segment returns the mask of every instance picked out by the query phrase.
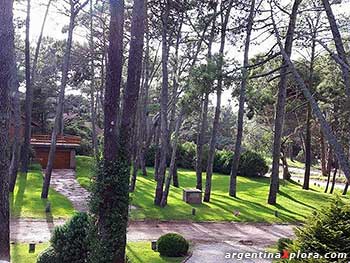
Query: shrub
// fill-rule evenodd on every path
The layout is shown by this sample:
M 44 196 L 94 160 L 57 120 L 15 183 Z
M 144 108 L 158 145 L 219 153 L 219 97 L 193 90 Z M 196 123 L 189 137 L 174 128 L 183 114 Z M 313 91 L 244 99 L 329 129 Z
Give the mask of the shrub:
M 306 222 L 303 227 L 298 228 L 295 230 L 296 238 L 293 243 L 291 250 L 295 252 L 299 250 L 304 253 L 317 253 L 323 256 L 327 253 L 345 253 L 350 254 L 350 205 L 344 203 L 338 196 L 329 206 L 320 210 L 315 212 Z M 328 261 L 299 259 L 301 260 L 295 262 L 326 262 Z M 333 262 L 348 262 L 348 259 L 333 259 Z
M 37 263 L 61 263 L 58 260 L 57 256 L 53 248 L 54 247 L 50 247 L 40 253 L 38 256 L 37 261 Z
M 222 151 L 217 151 L 214 158 L 213 171 L 218 173 L 227 174 L 227 175 L 230 174 L 231 170 L 232 163 L 233 159 L 233 153 L 229 151 L 224 150 Z
M 189 244 L 187 240 L 180 235 L 175 233 L 169 233 L 160 237 L 157 242 L 157 247 L 159 252 L 161 256 L 174 257 L 178 257 L 183 256 L 187 254 L 189 248 Z
M 262 156 L 257 153 L 250 151 L 246 151 L 241 155 L 240 160 L 239 169 L 239 173 L 241 176 L 252 177 L 262 176 L 266 174 L 268 171 L 268 167 L 265 160 Z
M 83 263 L 87 262 L 89 247 L 89 239 L 90 221 L 89 216 L 85 213 L 79 213 L 73 216 L 69 222 L 62 226 L 56 227 L 51 240 L 52 246 L 60 262 L 65 263 Z
M 284 252 L 282 251 L 286 249 L 294 242 L 289 238 L 280 238 L 277 243 L 277 247 L 279 252 L 282 253 Z

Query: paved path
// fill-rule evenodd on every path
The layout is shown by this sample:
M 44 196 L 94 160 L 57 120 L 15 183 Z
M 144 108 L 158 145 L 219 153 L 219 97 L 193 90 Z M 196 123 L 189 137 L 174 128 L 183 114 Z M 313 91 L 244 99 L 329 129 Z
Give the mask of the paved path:
M 241 260 L 225 259 L 226 253 L 241 252 L 264 252 L 265 248 L 273 244 L 281 237 L 292 237 L 294 225 L 243 223 L 232 223 L 228 222 L 218 223 L 202 223 L 180 222 L 151 222 L 130 222 L 128 229 L 128 241 L 148 241 L 155 240 L 165 233 L 174 232 L 181 234 L 192 243 L 192 256 L 188 259 L 188 263 L 246 262 L 259 262 L 263 263 L 271 261 L 258 259 L 250 260 Z M 48 242 L 54 227 L 63 224 L 64 220 L 57 220 L 53 221 L 47 220 L 19 219 L 13 219 L 11 222 L 11 242 L 34 243 Z
M 50 186 L 57 191 L 69 199 L 72 203 L 74 207 L 77 211 L 86 212 L 88 211 L 88 204 L 89 192 L 81 186 L 76 179 L 74 170 L 66 169 L 62 169 L 58 170 L 53 170 Z

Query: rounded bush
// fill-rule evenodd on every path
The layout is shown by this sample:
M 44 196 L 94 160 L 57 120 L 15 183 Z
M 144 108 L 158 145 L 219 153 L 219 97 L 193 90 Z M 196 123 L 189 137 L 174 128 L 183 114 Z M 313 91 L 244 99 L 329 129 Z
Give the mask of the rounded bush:
M 59 263 L 59 261 L 57 257 L 56 253 L 53 248 L 54 247 L 50 247 L 40 253 L 38 256 L 37 261 L 37 263 Z
M 161 256 L 174 257 L 178 257 L 183 256 L 187 254 L 189 248 L 189 244 L 187 240 L 185 238 L 178 234 L 174 233 L 169 233 L 162 236 L 158 239 L 157 244 L 158 252 L 159 252 Z
M 89 247 L 89 239 L 90 221 L 89 216 L 85 213 L 79 213 L 71 218 L 71 220 L 64 225 L 55 228 L 53 235 L 51 240 L 52 246 L 59 260 L 63 263 L 67 262 L 74 263 L 83 263 L 87 262 Z
M 268 171 L 268 167 L 265 160 L 262 156 L 257 153 L 251 151 L 247 151 L 242 154 L 240 158 L 239 169 L 239 173 L 241 176 L 252 177 L 257 177 L 265 175 Z
M 277 243 L 277 247 L 279 252 L 282 253 L 283 253 L 283 250 L 287 249 L 289 245 L 290 245 L 294 242 L 289 238 L 280 238 Z

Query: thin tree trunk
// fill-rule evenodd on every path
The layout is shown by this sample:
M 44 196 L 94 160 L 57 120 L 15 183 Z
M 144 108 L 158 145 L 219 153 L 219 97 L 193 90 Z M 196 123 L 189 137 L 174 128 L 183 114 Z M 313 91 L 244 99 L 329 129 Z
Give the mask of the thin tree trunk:
M 308 190 L 309 190 L 310 175 L 311 169 L 311 161 L 312 163 L 311 156 L 311 125 L 312 111 L 311 106 L 312 105 L 308 104 L 307 109 L 306 132 L 305 147 L 305 171 L 304 176 L 303 189 Z
M 30 20 L 31 4 L 31 0 L 27 0 L 27 10 L 26 23 L 25 36 L 26 34 L 25 41 L 25 80 L 26 84 L 25 107 L 25 113 L 24 136 L 24 141 L 22 151 L 22 164 L 21 171 L 24 173 L 28 173 L 29 159 L 30 144 L 31 136 L 31 125 L 33 97 L 33 92 L 31 82 L 31 76 L 30 53 Z
M 218 71 L 219 73 L 217 87 L 217 100 L 213 125 L 212 133 L 210 142 L 208 156 L 206 174 L 206 183 L 204 197 L 204 202 L 209 202 L 210 200 L 212 180 L 213 168 L 217 136 L 219 125 L 221 110 L 221 97 L 223 85 L 223 72 L 224 56 L 224 52 L 226 37 L 226 32 L 229 19 L 233 2 L 234 1 L 230 1 L 229 5 L 227 8 L 225 16 L 222 15 L 222 19 L 221 34 L 221 41 L 219 53 L 219 60 Z M 223 7 L 224 4 L 222 2 L 222 9 Z
M 173 174 L 173 186 L 177 188 L 179 188 L 179 183 L 178 172 L 177 163 L 175 162 L 174 168 L 172 172 Z
M 202 190 L 202 168 L 203 149 L 204 139 L 207 128 L 207 119 L 208 111 L 209 97 L 209 93 L 207 92 L 204 94 L 204 98 L 202 104 L 202 110 L 200 122 L 199 127 L 199 131 L 197 137 L 196 161 L 196 177 L 197 181 L 196 186 L 197 189 Z
M 75 5 L 71 0 L 70 5 L 71 5 L 70 16 L 70 22 L 68 31 L 68 35 L 66 47 L 64 57 L 62 68 L 62 75 L 59 96 L 58 104 L 56 109 L 56 113 L 55 120 L 51 137 L 51 142 L 47 165 L 45 173 L 45 177 L 43 183 L 41 198 L 47 199 L 48 195 L 51 178 L 52 171 L 53 169 L 56 152 L 57 137 L 59 133 L 60 122 L 63 115 L 63 110 L 65 94 L 65 89 L 67 84 L 68 78 L 68 73 L 70 65 L 71 53 L 72 44 L 75 18 L 78 13 L 83 7 L 82 4 L 77 11 L 74 7 Z
M 348 190 L 349 184 L 350 183 L 346 182 L 342 195 L 346 195 Z
M 332 183 L 330 191 L 330 194 L 333 194 L 334 189 L 336 181 L 336 176 L 338 169 L 338 165 L 336 162 L 335 167 L 333 174 Z
M 345 64 L 349 66 L 349 64 L 346 52 L 344 46 L 342 38 L 334 15 L 332 9 L 328 0 L 322 0 L 322 3 L 325 9 L 329 23 L 333 37 L 334 42 L 339 57 Z M 341 64 L 340 64 L 346 90 L 345 89 L 348 98 L 350 98 L 350 72 L 348 68 Z
M 182 122 L 184 112 L 182 108 L 181 110 L 178 117 L 175 130 L 174 140 L 172 146 L 172 153 L 170 165 L 169 169 L 169 173 L 166 179 L 165 188 L 163 193 L 161 202 L 160 206 L 164 208 L 167 204 L 167 201 L 171 183 L 172 180 L 176 171 L 175 164 L 176 166 L 176 157 L 177 149 L 179 134 Z
M 0 230 L 0 261 L 10 261 L 10 252 L 9 205 L 9 169 L 8 165 L 9 161 L 9 139 L 10 109 L 9 100 L 10 86 L 13 68 L 14 54 L 14 40 L 13 17 L 13 1 L 5 0 L 1 0 L 0 3 L 0 50 Z
M 285 180 L 289 180 L 291 179 L 291 175 L 289 171 L 289 168 L 285 152 L 283 145 L 281 147 L 281 158 L 283 166 L 283 179 Z
M 94 50 L 93 29 L 93 0 L 90 0 L 90 44 L 89 42 L 90 48 L 90 53 L 91 73 L 90 102 L 91 119 L 92 129 L 92 143 L 95 157 L 98 161 L 99 157 L 98 142 L 97 138 L 96 123 L 96 117 L 95 96 L 95 78 L 94 73 L 95 75 L 94 58 Z
M 161 151 L 160 146 L 160 126 L 158 126 L 157 128 L 156 126 L 155 136 L 154 141 L 155 139 L 155 149 L 154 164 L 154 180 L 158 181 L 159 174 L 160 156 Z
M 350 165 L 343 148 L 341 144 L 339 143 L 327 121 L 325 119 L 317 103 L 309 90 L 306 86 L 302 78 L 297 71 L 293 63 L 288 55 L 282 46 L 280 36 L 276 25 L 273 20 L 274 28 L 276 35 L 277 40 L 281 51 L 281 53 L 288 64 L 289 69 L 290 69 L 299 88 L 303 93 L 307 101 L 311 104 L 312 110 L 322 128 L 322 130 L 330 145 L 334 148 L 334 152 L 336 153 L 337 159 L 347 179 L 350 180 Z
M 324 132 L 320 131 L 320 137 L 321 153 L 321 168 L 322 174 L 323 176 L 327 175 L 326 162 L 326 146 L 323 133 Z
M 12 94 L 11 99 L 12 111 L 12 115 L 11 119 L 13 120 L 14 130 L 14 135 L 12 147 L 11 157 L 11 161 L 9 169 L 10 182 L 9 183 L 9 192 L 13 192 L 15 187 L 19 166 L 20 156 L 21 140 L 21 136 L 20 132 L 21 128 L 21 117 L 20 100 L 20 96 L 18 88 L 19 88 L 19 82 L 17 72 L 17 68 L 15 59 L 15 55 L 12 62 L 11 83 L 11 88 Z
M 329 146 L 327 161 L 327 166 L 326 170 L 327 178 L 327 182 L 326 187 L 324 192 L 327 193 L 328 191 L 330 180 L 331 173 L 333 161 L 333 152 L 331 146 Z
M 161 151 L 159 168 L 156 188 L 154 202 L 155 205 L 160 205 L 162 198 L 164 182 L 166 170 L 167 163 L 168 143 L 168 106 L 168 55 L 169 51 L 168 42 L 168 21 L 170 13 L 170 5 L 169 0 L 166 0 L 165 5 L 165 11 L 162 18 L 163 22 L 162 27 L 162 78 L 161 101 L 161 117 L 160 121 L 161 139 Z
M 281 140 L 283 129 L 285 113 L 286 98 L 287 80 L 287 76 L 288 68 L 286 67 L 287 63 L 284 57 L 282 64 L 282 67 L 280 73 L 281 76 L 279 85 L 277 102 L 275 111 L 276 111 L 274 132 L 273 155 L 272 171 L 271 175 L 270 188 L 268 199 L 268 204 L 276 205 L 277 194 L 279 186 L 279 164 L 280 156 Z M 302 0 L 295 0 L 293 5 L 287 32 L 284 49 L 289 59 L 292 52 L 293 41 L 296 22 L 298 11 L 299 6 Z
M 251 34 L 254 21 L 255 5 L 255 0 L 252 0 L 251 3 L 249 15 L 247 23 L 247 33 L 245 43 L 244 55 L 244 59 L 242 71 L 242 78 L 239 99 L 239 106 L 237 124 L 237 131 L 233 161 L 231 169 L 230 180 L 230 184 L 229 195 L 236 198 L 237 192 L 237 178 L 239 163 L 241 152 L 241 146 L 243 134 L 244 114 L 244 107 L 246 96 L 246 89 L 249 73 L 248 69 L 249 63 L 249 53 Z

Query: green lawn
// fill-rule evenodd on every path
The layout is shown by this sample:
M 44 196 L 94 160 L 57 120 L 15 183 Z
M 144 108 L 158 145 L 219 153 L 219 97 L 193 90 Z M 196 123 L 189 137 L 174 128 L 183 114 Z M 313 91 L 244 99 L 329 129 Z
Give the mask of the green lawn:
M 182 262 L 183 258 L 171 258 L 161 257 L 158 253 L 151 250 L 150 242 L 132 242 L 127 244 L 127 254 L 130 259 L 132 263 L 175 263 Z M 15 244 L 11 245 L 11 263 L 36 263 L 36 260 L 39 253 L 44 250 L 49 246 L 49 243 L 36 244 L 36 253 L 29 253 L 28 250 L 29 249 L 28 244 Z
M 162 208 L 153 205 L 153 199 L 155 188 L 155 182 L 153 179 L 153 169 L 149 168 L 149 177 L 138 176 L 136 189 L 135 193 L 131 193 L 132 204 L 138 208 L 131 211 L 131 219 L 136 220 L 148 219 L 171 220 L 215 221 L 261 222 L 295 222 L 302 221 L 316 209 L 329 202 L 332 196 L 323 193 L 323 189 L 315 187 L 308 191 L 302 190 L 300 185 L 296 183 L 285 182 L 281 182 L 280 193 L 278 196 L 278 204 L 274 206 L 266 204 L 269 188 L 269 178 L 263 178 L 253 179 L 242 177 L 238 177 L 238 198 L 232 198 L 228 196 L 229 176 L 214 174 L 212 184 L 212 189 L 211 202 L 198 205 L 189 205 L 182 201 L 182 188 L 192 188 L 195 186 L 196 178 L 194 171 L 182 170 L 178 171 L 180 184 L 181 188 L 171 188 L 168 201 L 168 207 Z M 86 177 L 88 182 L 90 173 L 79 174 L 81 170 L 77 170 L 79 176 Z M 192 207 L 197 208 L 196 216 L 191 215 Z M 240 210 L 240 215 L 235 217 L 233 213 L 236 210 Z M 91 168 L 85 167 L 84 171 L 91 171 Z M 275 217 L 276 209 L 279 213 L 279 217 Z M 78 162 L 81 158 L 82 157 L 78 157 Z
M 20 217 L 35 218 L 47 218 L 48 216 L 52 218 L 70 218 L 74 213 L 74 209 L 70 201 L 65 197 L 50 188 L 48 200 L 41 199 L 41 192 L 43 179 L 40 167 L 39 165 L 33 165 L 27 175 L 21 174 L 18 175 L 15 190 L 10 196 L 11 216 L 16 218 Z M 46 215 L 45 211 L 47 201 L 51 202 L 51 213 Z

